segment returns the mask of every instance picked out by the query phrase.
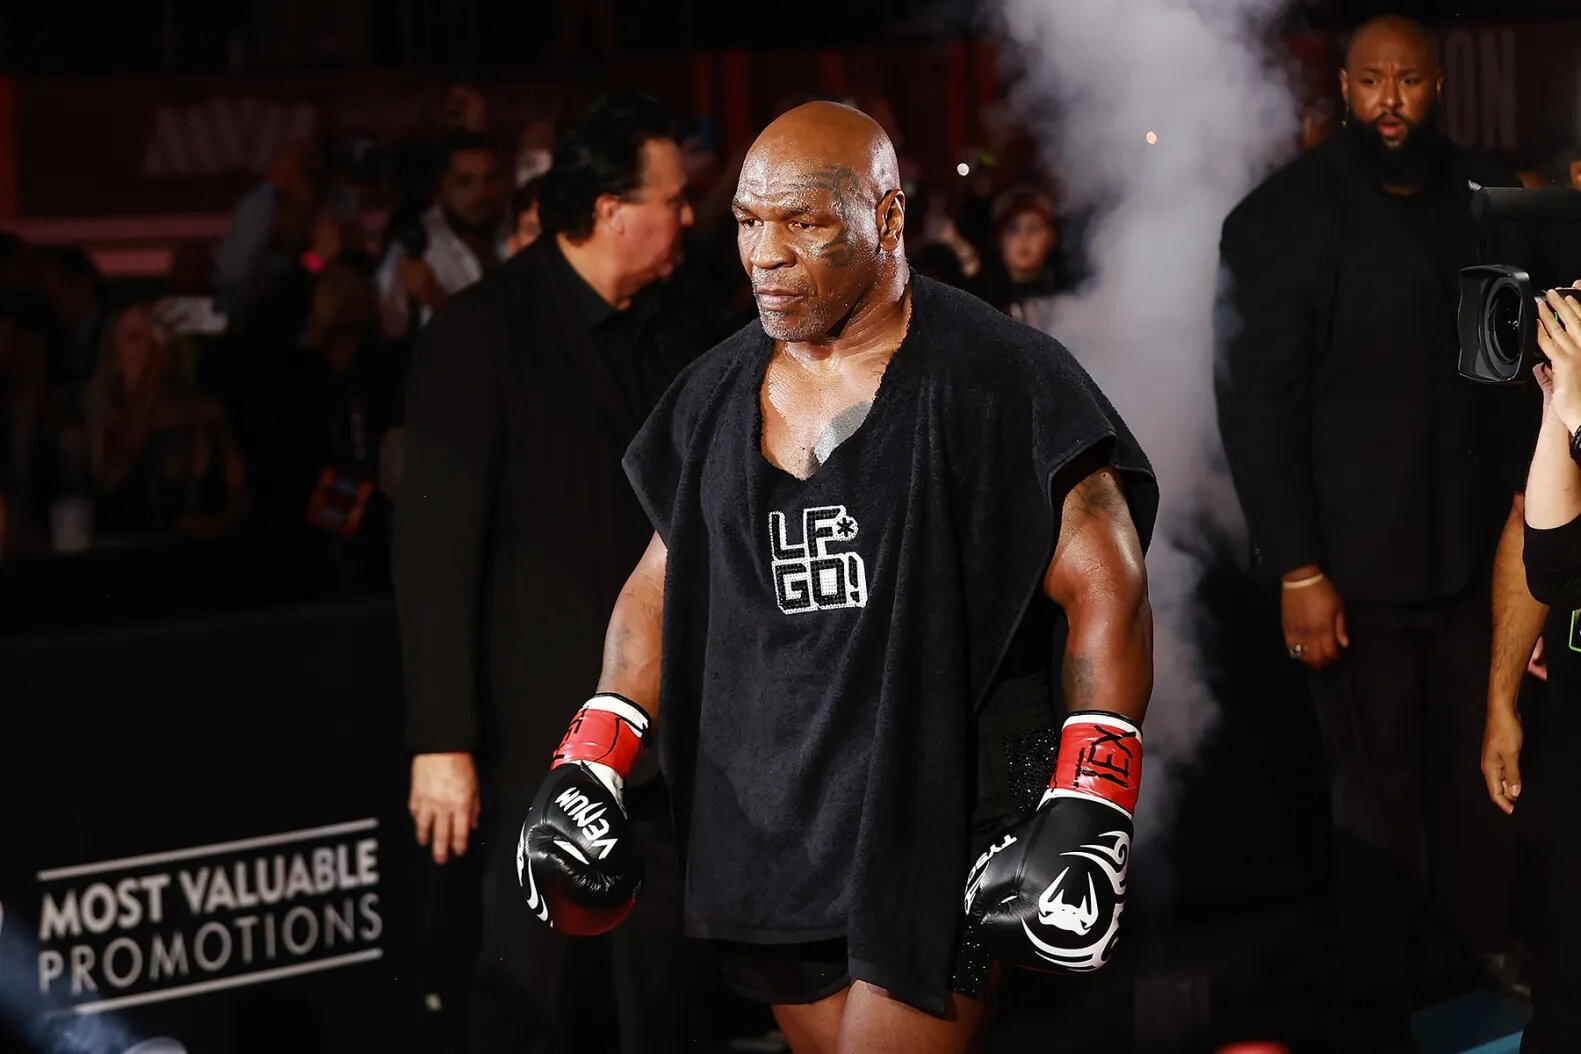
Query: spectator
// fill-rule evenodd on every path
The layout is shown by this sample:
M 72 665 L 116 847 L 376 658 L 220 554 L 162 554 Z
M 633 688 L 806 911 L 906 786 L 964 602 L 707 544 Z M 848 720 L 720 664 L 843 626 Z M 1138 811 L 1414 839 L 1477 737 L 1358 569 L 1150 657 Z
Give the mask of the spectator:
M 243 197 L 232 216 L 229 226 L 215 255 L 214 285 L 218 309 L 236 319 L 246 314 L 260 296 L 309 244 L 323 189 L 325 159 L 319 145 L 309 140 L 294 140 L 283 145 L 271 161 L 265 180 Z
M 506 231 L 501 228 L 506 198 L 502 192 L 504 176 L 493 142 L 479 132 L 453 132 L 447 142 L 447 160 L 435 203 L 405 229 L 393 231 L 393 240 L 377 273 L 384 334 L 392 339 L 410 336 L 410 300 L 418 301 L 422 325 L 455 293 L 478 280 L 504 256 Z
M 487 129 L 487 107 L 485 98 L 475 86 L 463 83 L 455 83 L 450 86 L 447 92 L 445 108 L 445 122 L 447 129 L 453 132 L 484 133 Z
M 272 523 L 300 523 L 326 473 L 355 485 L 375 481 L 379 447 L 393 420 L 400 368 L 400 358 L 379 341 L 376 295 L 369 272 L 353 258 L 343 257 L 326 265 L 313 286 L 311 309 L 304 334 L 294 347 L 280 350 L 277 378 L 268 387 L 275 406 L 291 405 L 293 413 L 276 415 L 277 425 L 259 470 L 267 476 L 268 487 L 261 486 L 261 509 Z
M 98 496 L 94 527 L 101 532 L 130 534 L 175 532 L 187 537 L 210 538 L 229 534 L 244 518 L 248 504 L 245 471 L 224 413 L 217 403 L 182 386 L 174 374 L 167 345 L 152 323 L 146 305 L 138 304 L 124 310 L 111 324 L 100 364 L 89 382 L 85 398 L 91 473 Z
M 360 220 L 341 217 L 328 207 L 321 207 L 315 217 L 310 241 L 303 252 L 286 264 L 256 300 L 257 308 L 244 319 L 228 327 L 238 344 L 267 356 L 283 347 L 293 346 L 299 342 L 307 323 L 317 276 L 328 264 L 347 252 L 358 252 L 364 241 Z
M 1018 186 L 1003 192 L 995 202 L 992 213 L 992 250 L 979 279 L 979 295 L 989 304 L 1011 316 L 1035 326 L 1046 320 L 1038 302 L 1053 296 L 1058 288 L 1056 271 L 1052 261 L 1058 239 L 1052 202 L 1046 194 L 1030 186 Z
M 61 328 L 60 339 L 51 357 L 51 381 L 57 385 L 80 388 L 96 367 L 102 340 L 102 330 L 108 313 L 106 284 L 97 266 L 82 247 L 47 247 L 38 251 L 34 266 L 37 284 L 54 313 Z
M 44 515 L 48 505 L 47 469 L 51 451 L 44 425 L 49 401 L 45 331 L 42 306 L 19 291 L 7 291 L 0 303 L 0 498 L 7 504 L 8 544 L 12 549 L 37 547 L 42 544 Z
M 419 839 L 442 864 L 482 841 L 484 946 L 473 981 L 470 1052 L 556 1051 L 565 940 L 524 911 L 512 860 L 534 761 L 553 750 L 567 717 L 557 700 L 584 691 L 585 668 L 599 656 L 607 619 L 594 606 L 562 599 L 617 593 L 652 532 L 621 468 L 622 455 L 655 402 L 693 352 L 660 280 L 676 267 L 681 233 L 691 223 L 679 148 L 656 101 L 626 96 L 596 104 L 563 138 L 542 192 L 543 238 L 448 303 L 417 343 L 406 403 L 405 474 L 395 505 L 393 565 L 407 679 L 408 740 L 413 752 L 410 806 Z M 643 830 L 650 886 L 634 917 L 610 938 L 619 968 L 618 1006 L 628 1052 L 683 1050 L 684 994 L 692 982 L 679 938 L 679 884 L 666 793 L 655 769 L 645 766 L 628 779 L 626 805 Z
M 1253 537 L 1255 567 L 1279 591 L 1283 637 L 1291 659 L 1304 665 L 1326 749 L 1333 825 L 1333 929 L 1342 1002 L 1329 1020 L 1339 1050 L 1412 1050 L 1409 1019 L 1424 967 L 1449 960 L 1421 956 L 1424 937 L 1445 936 L 1500 989 L 1510 987 L 1509 833 L 1486 803 L 1478 771 L 1489 657 L 1489 572 L 1498 522 L 1511 493 L 1498 494 L 1500 461 L 1482 433 L 1494 395 L 1456 376 L 1456 275 L 1478 255 L 1468 187 L 1510 185 L 1514 176 L 1464 152 L 1435 130 L 1434 116 L 1442 77 L 1431 37 L 1414 21 L 1387 16 L 1366 23 L 1351 40 L 1340 82 L 1349 113 L 1343 130 L 1278 171 L 1241 202 L 1224 223 L 1221 250 L 1229 282 L 1222 358 L 1216 378 L 1220 424 L 1230 470 Z M 1448 923 L 1447 935 L 1423 932 L 1432 919 Z
M 920 182 L 907 198 L 908 236 L 917 248 L 908 254 L 912 267 L 931 277 L 959 288 L 970 288 L 982 271 L 982 254 L 964 237 L 950 212 L 946 195 L 926 182 Z
M 541 224 L 539 216 L 539 193 L 544 179 L 542 175 L 531 178 L 511 194 L 510 220 L 511 232 L 507 240 L 506 254 L 512 256 L 533 243 L 541 233 Z
M 552 112 L 547 111 L 537 114 L 528 120 L 517 143 L 514 164 L 513 185 L 519 188 L 530 180 L 543 175 L 552 164 L 555 122 Z

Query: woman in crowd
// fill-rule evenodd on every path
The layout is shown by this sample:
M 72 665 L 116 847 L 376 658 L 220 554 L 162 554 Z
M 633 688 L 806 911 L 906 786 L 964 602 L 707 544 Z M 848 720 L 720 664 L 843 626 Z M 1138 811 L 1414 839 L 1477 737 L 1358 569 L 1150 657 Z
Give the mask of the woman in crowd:
M 244 519 L 248 505 L 245 470 L 224 412 L 218 403 L 194 391 L 177 377 L 168 345 L 153 323 L 146 305 L 138 303 L 122 311 L 106 329 L 107 337 L 98 365 L 86 388 L 85 403 L 91 473 L 96 493 L 95 532 L 103 534 L 177 533 L 187 537 L 210 538 L 228 534 Z
M 978 294 L 988 303 L 1015 318 L 1035 326 L 1045 321 L 1040 302 L 1054 296 L 1059 286 L 1053 254 L 1059 242 L 1052 202 L 1046 194 L 1031 186 L 1020 186 L 1004 191 L 995 202 L 992 213 L 992 234 L 991 249 L 979 281 Z

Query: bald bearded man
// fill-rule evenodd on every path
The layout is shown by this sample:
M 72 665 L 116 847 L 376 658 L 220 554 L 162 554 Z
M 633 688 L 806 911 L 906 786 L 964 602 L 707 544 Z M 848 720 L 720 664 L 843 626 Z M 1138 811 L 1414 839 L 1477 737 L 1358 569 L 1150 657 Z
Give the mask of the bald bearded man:
M 687 931 L 714 943 L 728 985 L 770 1005 L 797 1054 L 844 1051 L 964 1052 L 980 1033 L 998 964 L 1079 972 L 1104 964 L 1118 932 L 1141 759 L 1141 723 L 1151 688 L 1151 625 L 1142 555 L 1158 501 L 1150 464 L 1112 407 L 1062 346 L 968 296 L 909 272 L 904 251 L 905 204 L 891 142 L 870 118 L 844 106 L 816 102 L 791 111 L 766 128 L 746 158 L 733 205 L 760 318 L 698 360 L 672 386 L 627 452 L 626 471 L 656 531 L 613 610 L 597 692 L 577 714 L 523 828 L 517 863 L 527 901 L 544 921 L 569 933 L 602 932 L 628 912 L 641 878 L 621 808 L 622 776 L 655 733 L 685 855 Z M 1061 678 L 1052 670 L 1056 632 L 1065 637 Z
M 1339 1006 L 1326 1017 L 1335 1050 L 1410 1050 L 1412 1001 L 1448 967 L 1457 972 L 1484 958 L 1492 980 L 1508 978 L 1510 834 L 1489 804 L 1478 769 L 1489 668 L 1489 592 L 1494 542 L 1533 438 L 1521 435 L 1520 391 L 1473 385 L 1457 375 L 1456 288 L 1458 268 L 1478 262 L 1479 236 L 1470 208 L 1474 187 L 1514 184 L 1513 175 L 1463 151 L 1435 129 L 1442 74 L 1432 37 L 1415 21 L 1386 15 L 1361 25 L 1350 40 L 1340 82 L 1348 112 L 1346 129 L 1276 172 L 1237 206 L 1224 223 L 1221 248 L 1229 283 L 1222 361 L 1215 375 L 1223 443 L 1262 572 L 1278 586 L 1283 634 L 1290 659 L 1303 664 L 1325 746 L 1332 816 L 1332 940 Z M 1499 648 L 1512 660 L 1511 704 L 1532 645 Z M 1536 266 L 1532 255 L 1506 244 L 1484 257 Z M 1509 581 L 1524 596 L 1518 541 Z

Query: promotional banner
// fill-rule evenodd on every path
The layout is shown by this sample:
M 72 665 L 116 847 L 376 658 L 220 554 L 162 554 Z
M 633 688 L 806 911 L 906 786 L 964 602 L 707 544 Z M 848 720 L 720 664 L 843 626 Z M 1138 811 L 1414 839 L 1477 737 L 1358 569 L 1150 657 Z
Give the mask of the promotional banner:
M 0 648 L 8 723 L 0 751 L 8 830 L 0 868 L 0 1028 L 25 1050 L 61 1054 L 122 1054 L 139 1042 L 164 1036 L 195 1052 L 246 1050 L 266 1036 L 281 1050 L 392 1050 L 419 1001 L 401 988 L 410 890 L 403 885 L 412 842 L 400 741 L 399 657 L 388 598 L 359 604 L 229 617 L 209 623 L 5 641 Z

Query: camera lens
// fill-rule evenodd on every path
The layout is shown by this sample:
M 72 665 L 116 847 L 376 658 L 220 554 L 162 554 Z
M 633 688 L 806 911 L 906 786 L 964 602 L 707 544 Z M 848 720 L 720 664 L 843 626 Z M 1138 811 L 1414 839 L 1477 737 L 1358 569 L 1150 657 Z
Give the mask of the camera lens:
M 1523 302 L 1519 284 L 1507 276 L 1496 281 L 1485 302 L 1483 325 L 1483 347 L 1489 351 L 1495 365 L 1504 377 L 1512 377 L 1520 370 L 1522 349 L 1520 334 L 1520 321 Z

